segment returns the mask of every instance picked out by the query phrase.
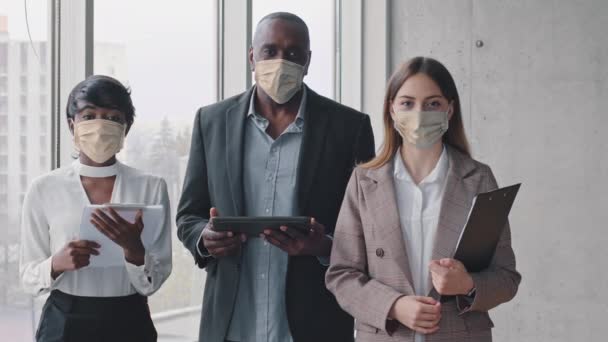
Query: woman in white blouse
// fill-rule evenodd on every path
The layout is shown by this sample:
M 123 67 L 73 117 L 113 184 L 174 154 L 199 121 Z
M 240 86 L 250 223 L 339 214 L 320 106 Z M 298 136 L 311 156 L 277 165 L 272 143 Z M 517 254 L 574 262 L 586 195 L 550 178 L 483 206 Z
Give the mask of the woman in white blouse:
M 496 181 L 489 167 L 471 158 L 465 134 L 456 85 L 448 70 L 439 62 L 430 58 L 416 57 L 399 67 L 388 82 L 383 112 L 385 141 L 377 157 L 371 161 L 356 168 L 349 182 L 336 226 L 331 255 L 331 263 L 326 275 L 327 286 L 344 309 L 356 318 L 357 341 L 401 341 L 405 342 L 440 341 L 491 341 L 493 324 L 488 314 L 489 310 L 512 299 L 516 292 L 521 278 L 515 267 L 515 258 L 511 246 L 509 225 L 505 227 L 490 267 L 480 272 L 468 272 L 463 264 L 452 257 L 475 194 L 496 189 Z
M 105 76 L 91 76 L 76 86 L 68 97 L 67 118 L 80 157 L 72 163 L 33 180 L 24 201 L 22 223 L 22 240 L 20 258 L 20 272 L 23 285 L 27 291 L 35 295 L 51 292 L 43 308 L 36 337 L 37 341 L 155 341 L 157 335 L 150 316 L 146 298 L 160 288 L 171 272 L 171 223 L 169 202 L 166 183 L 162 178 L 150 175 L 120 163 L 115 156 L 123 146 L 123 141 L 133 123 L 135 114 L 129 91 L 118 80 Z M 96 242 L 78 239 L 81 216 L 87 204 L 122 203 L 163 206 L 164 218 L 161 231 L 146 249 L 142 243 L 141 234 L 144 228 L 141 210 L 137 214 L 134 222 L 125 221 L 112 209 L 95 211 L 90 218 L 91 223 L 124 251 L 124 265 L 111 267 L 88 267 L 90 260 L 99 254 L 100 245 Z

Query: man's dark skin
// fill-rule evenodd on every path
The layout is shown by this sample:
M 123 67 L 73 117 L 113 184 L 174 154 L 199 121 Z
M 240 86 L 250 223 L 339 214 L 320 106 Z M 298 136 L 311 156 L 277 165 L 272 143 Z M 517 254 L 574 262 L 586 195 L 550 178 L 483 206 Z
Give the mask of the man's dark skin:
M 267 19 L 259 24 L 255 33 L 252 44 L 249 50 L 249 59 L 251 71 L 255 71 L 256 61 L 281 59 L 296 63 L 304 67 L 306 76 L 311 58 L 309 38 L 306 28 L 294 22 L 281 19 Z M 281 227 L 281 231 L 265 230 L 261 237 L 283 250 L 290 255 L 298 255 L 329 256 L 332 242 L 325 234 L 325 227 L 312 218 L 308 235 L 286 226 Z M 276 140 L 296 119 L 302 97 L 303 91 L 298 91 L 290 100 L 283 104 L 278 104 L 260 87 L 256 87 L 255 96 L 255 104 L 256 112 L 268 120 L 269 124 L 266 133 Z M 242 244 L 246 241 L 246 235 L 236 235 L 231 232 L 217 232 L 213 230 L 212 219 L 204 229 L 201 241 L 212 257 L 220 257 L 233 255 L 239 252 Z M 210 213 L 211 218 L 219 216 L 216 208 L 211 208 Z

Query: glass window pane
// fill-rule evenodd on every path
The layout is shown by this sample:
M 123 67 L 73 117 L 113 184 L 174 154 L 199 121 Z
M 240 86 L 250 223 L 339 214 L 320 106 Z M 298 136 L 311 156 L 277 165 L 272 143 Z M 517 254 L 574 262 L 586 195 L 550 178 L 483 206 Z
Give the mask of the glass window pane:
M 50 135 L 47 131 L 49 127 L 41 127 L 39 117 L 50 121 L 50 108 L 40 106 L 40 99 L 51 97 L 50 84 L 34 81 L 40 79 L 49 80 L 50 76 L 47 34 L 48 21 L 47 0 L 33 0 L 27 1 L 28 18 L 33 42 L 29 40 L 25 21 L 24 2 L 20 0 L 0 0 L 0 329 L 3 341 L 32 342 L 39 312 L 40 304 L 45 298 L 34 299 L 22 292 L 18 269 L 18 255 L 20 239 L 20 214 L 22 201 L 30 181 L 36 177 L 50 170 Z
M 168 184 L 173 215 L 175 214 L 187 161 L 193 120 L 197 108 L 216 101 L 216 16 L 215 1 L 186 0 L 179 2 L 179 6 L 173 6 L 168 1 L 150 0 L 106 0 L 95 2 L 95 36 L 94 73 L 114 76 L 132 89 L 132 97 L 136 111 L 136 119 L 118 159 L 129 165 L 164 177 Z M 205 271 L 196 268 L 191 255 L 173 234 L 173 270 L 171 276 L 158 292 L 150 297 L 149 302 L 159 336 L 159 341 L 193 341 L 197 339 Z M 121 25 L 115 23 L 128 23 L 128 29 Z
M 305 21 L 309 29 L 312 55 L 308 75 L 304 77 L 304 82 L 312 89 L 318 93 L 330 98 L 334 98 L 335 43 L 335 39 L 334 35 L 335 29 L 335 1 L 327 0 L 310 0 L 306 1 L 288 0 L 279 1 L 273 0 L 252 0 L 252 32 L 255 32 L 255 28 L 260 19 L 266 15 L 273 12 L 289 12 L 297 15 Z

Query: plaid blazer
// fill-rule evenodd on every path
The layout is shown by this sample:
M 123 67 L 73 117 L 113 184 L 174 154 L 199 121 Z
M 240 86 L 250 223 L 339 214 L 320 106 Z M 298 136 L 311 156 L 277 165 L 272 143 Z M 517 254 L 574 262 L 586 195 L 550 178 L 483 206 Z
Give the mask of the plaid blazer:
M 336 297 L 343 309 L 356 318 L 357 341 L 414 341 L 414 332 L 405 326 L 387 318 L 390 309 L 397 298 L 406 295 L 414 295 L 413 285 L 397 207 L 391 162 L 377 169 L 356 168 L 348 185 L 335 230 L 330 266 L 326 274 L 326 286 Z M 458 297 L 442 305 L 442 316 L 439 331 L 426 337 L 426 341 L 491 341 L 493 324 L 487 311 L 512 299 L 516 294 L 521 278 L 515 267 L 515 258 L 511 245 L 510 227 L 507 223 L 498 245 L 490 267 L 482 272 L 472 274 L 476 287 L 476 295 L 472 304 L 466 303 Z M 479 193 L 497 189 L 497 183 L 489 167 L 476 161 L 448 146 L 449 166 L 448 175 L 433 252 L 433 260 L 452 257 L 475 195 Z M 438 298 L 434 288 L 429 295 Z

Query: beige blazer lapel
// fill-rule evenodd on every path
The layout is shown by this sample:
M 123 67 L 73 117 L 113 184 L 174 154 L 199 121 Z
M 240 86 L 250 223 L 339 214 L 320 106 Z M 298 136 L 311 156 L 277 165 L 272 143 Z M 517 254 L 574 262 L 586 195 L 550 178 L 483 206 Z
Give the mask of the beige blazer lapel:
M 372 240 L 377 242 L 391 253 L 393 258 L 403 273 L 408 282 L 405 287 L 413 290 L 413 285 L 411 271 L 409 267 L 408 256 L 401 227 L 394 182 L 393 173 L 393 164 L 389 163 L 377 169 L 368 169 L 366 174 L 367 178 L 361 178 L 363 196 L 371 214 L 372 230 Z
M 432 260 L 438 260 L 444 258 L 452 258 L 472 204 L 472 200 L 478 191 L 481 173 L 477 172 L 477 167 L 473 160 L 453 148 L 446 145 L 448 150 L 449 164 L 445 193 L 442 201 L 439 220 L 432 255 Z M 439 296 L 433 288 L 429 295 L 436 298 Z M 429 271 L 429 284 L 431 284 L 431 275 Z

